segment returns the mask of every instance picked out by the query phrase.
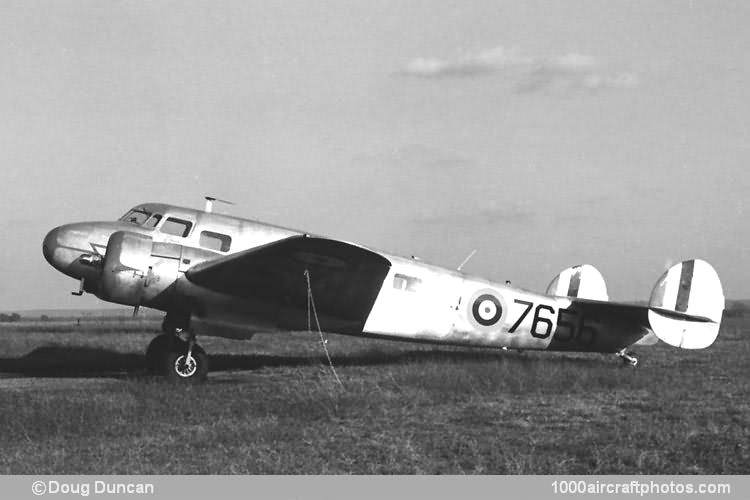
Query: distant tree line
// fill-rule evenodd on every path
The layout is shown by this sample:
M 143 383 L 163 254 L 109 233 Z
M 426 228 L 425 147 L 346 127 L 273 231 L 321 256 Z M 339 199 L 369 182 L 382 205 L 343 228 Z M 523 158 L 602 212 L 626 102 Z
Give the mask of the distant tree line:
M 20 321 L 21 317 L 18 313 L 4 314 L 6 313 L 0 313 L 0 322 L 15 322 Z
M 724 317 L 744 317 L 750 314 L 750 304 L 744 301 L 731 301 L 727 303 L 727 306 L 724 313 Z

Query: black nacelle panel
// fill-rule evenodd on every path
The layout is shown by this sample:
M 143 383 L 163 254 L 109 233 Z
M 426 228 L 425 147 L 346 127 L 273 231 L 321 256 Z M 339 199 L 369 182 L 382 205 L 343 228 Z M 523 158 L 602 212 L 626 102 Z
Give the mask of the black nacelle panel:
M 311 287 L 318 315 L 343 321 L 347 324 L 346 331 L 361 330 L 372 308 L 391 265 L 388 259 L 372 251 L 347 243 L 330 239 L 302 236 L 296 236 L 198 265 L 186 272 L 186 276 L 191 282 L 214 291 L 238 297 L 259 300 L 277 305 L 281 308 L 302 311 L 307 309 L 307 282 L 304 271 L 309 271 Z

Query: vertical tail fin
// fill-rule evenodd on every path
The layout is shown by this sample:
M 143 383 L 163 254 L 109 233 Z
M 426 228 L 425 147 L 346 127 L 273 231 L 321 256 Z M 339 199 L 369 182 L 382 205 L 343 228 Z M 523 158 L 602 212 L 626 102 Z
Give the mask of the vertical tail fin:
M 568 268 L 559 273 L 550 283 L 545 292 L 550 295 L 563 296 L 602 301 L 607 301 L 608 297 L 606 285 L 604 279 L 599 271 L 592 265 L 584 264 Z
M 700 349 L 710 346 L 717 337 L 725 303 L 722 287 L 718 275 L 709 263 L 696 259 L 684 261 L 671 267 L 660 278 L 655 285 L 650 298 L 648 315 L 651 328 L 655 335 L 667 344 L 688 349 Z

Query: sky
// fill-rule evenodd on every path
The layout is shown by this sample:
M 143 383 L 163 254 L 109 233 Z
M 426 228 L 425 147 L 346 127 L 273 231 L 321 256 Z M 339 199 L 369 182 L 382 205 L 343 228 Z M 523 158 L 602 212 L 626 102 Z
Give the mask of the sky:
M 236 202 L 218 211 L 335 237 L 455 269 L 473 249 L 478 250 L 463 271 L 541 292 L 561 269 L 586 262 L 602 271 L 612 300 L 647 300 L 654 283 L 670 263 L 703 257 L 716 267 L 728 298 L 750 298 L 746 277 L 750 264 L 746 193 L 750 190 L 750 2 L 630 1 L 282 1 L 0 1 L 0 170 L 3 179 L 0 258 L 0 310 L 95 307 L 102 303 L 92 296 L 71 297 L 78 284 L 49 267 L 41 254 L 41 241 L 50 228 L 73 221 L 115 219 L 140 202 L 158 201 L 200 208 L 205 194 Z

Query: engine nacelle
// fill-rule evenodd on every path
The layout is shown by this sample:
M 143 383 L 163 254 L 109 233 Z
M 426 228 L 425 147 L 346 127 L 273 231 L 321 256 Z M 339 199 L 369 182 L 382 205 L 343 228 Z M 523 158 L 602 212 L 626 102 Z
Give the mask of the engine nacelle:
M 131 232 L 118 231 L 112 234 L 109 239 L 104 260 L 99 289 L 100 298 L 109 301 L 127 305 L 140 305 L 142 297 L 142 293 L 150 262 L 152 243 L 151 237 Z
M 156 307 L 168 303 L 175 282 L 178 276 L 182 247 L 176 244 L 154 243 L 151 237 L 133 232 L 120 231 L 112 234 L 108 242 L 99 283 L 97 296 L 108 301 L 132 306 L 143 305 Z

